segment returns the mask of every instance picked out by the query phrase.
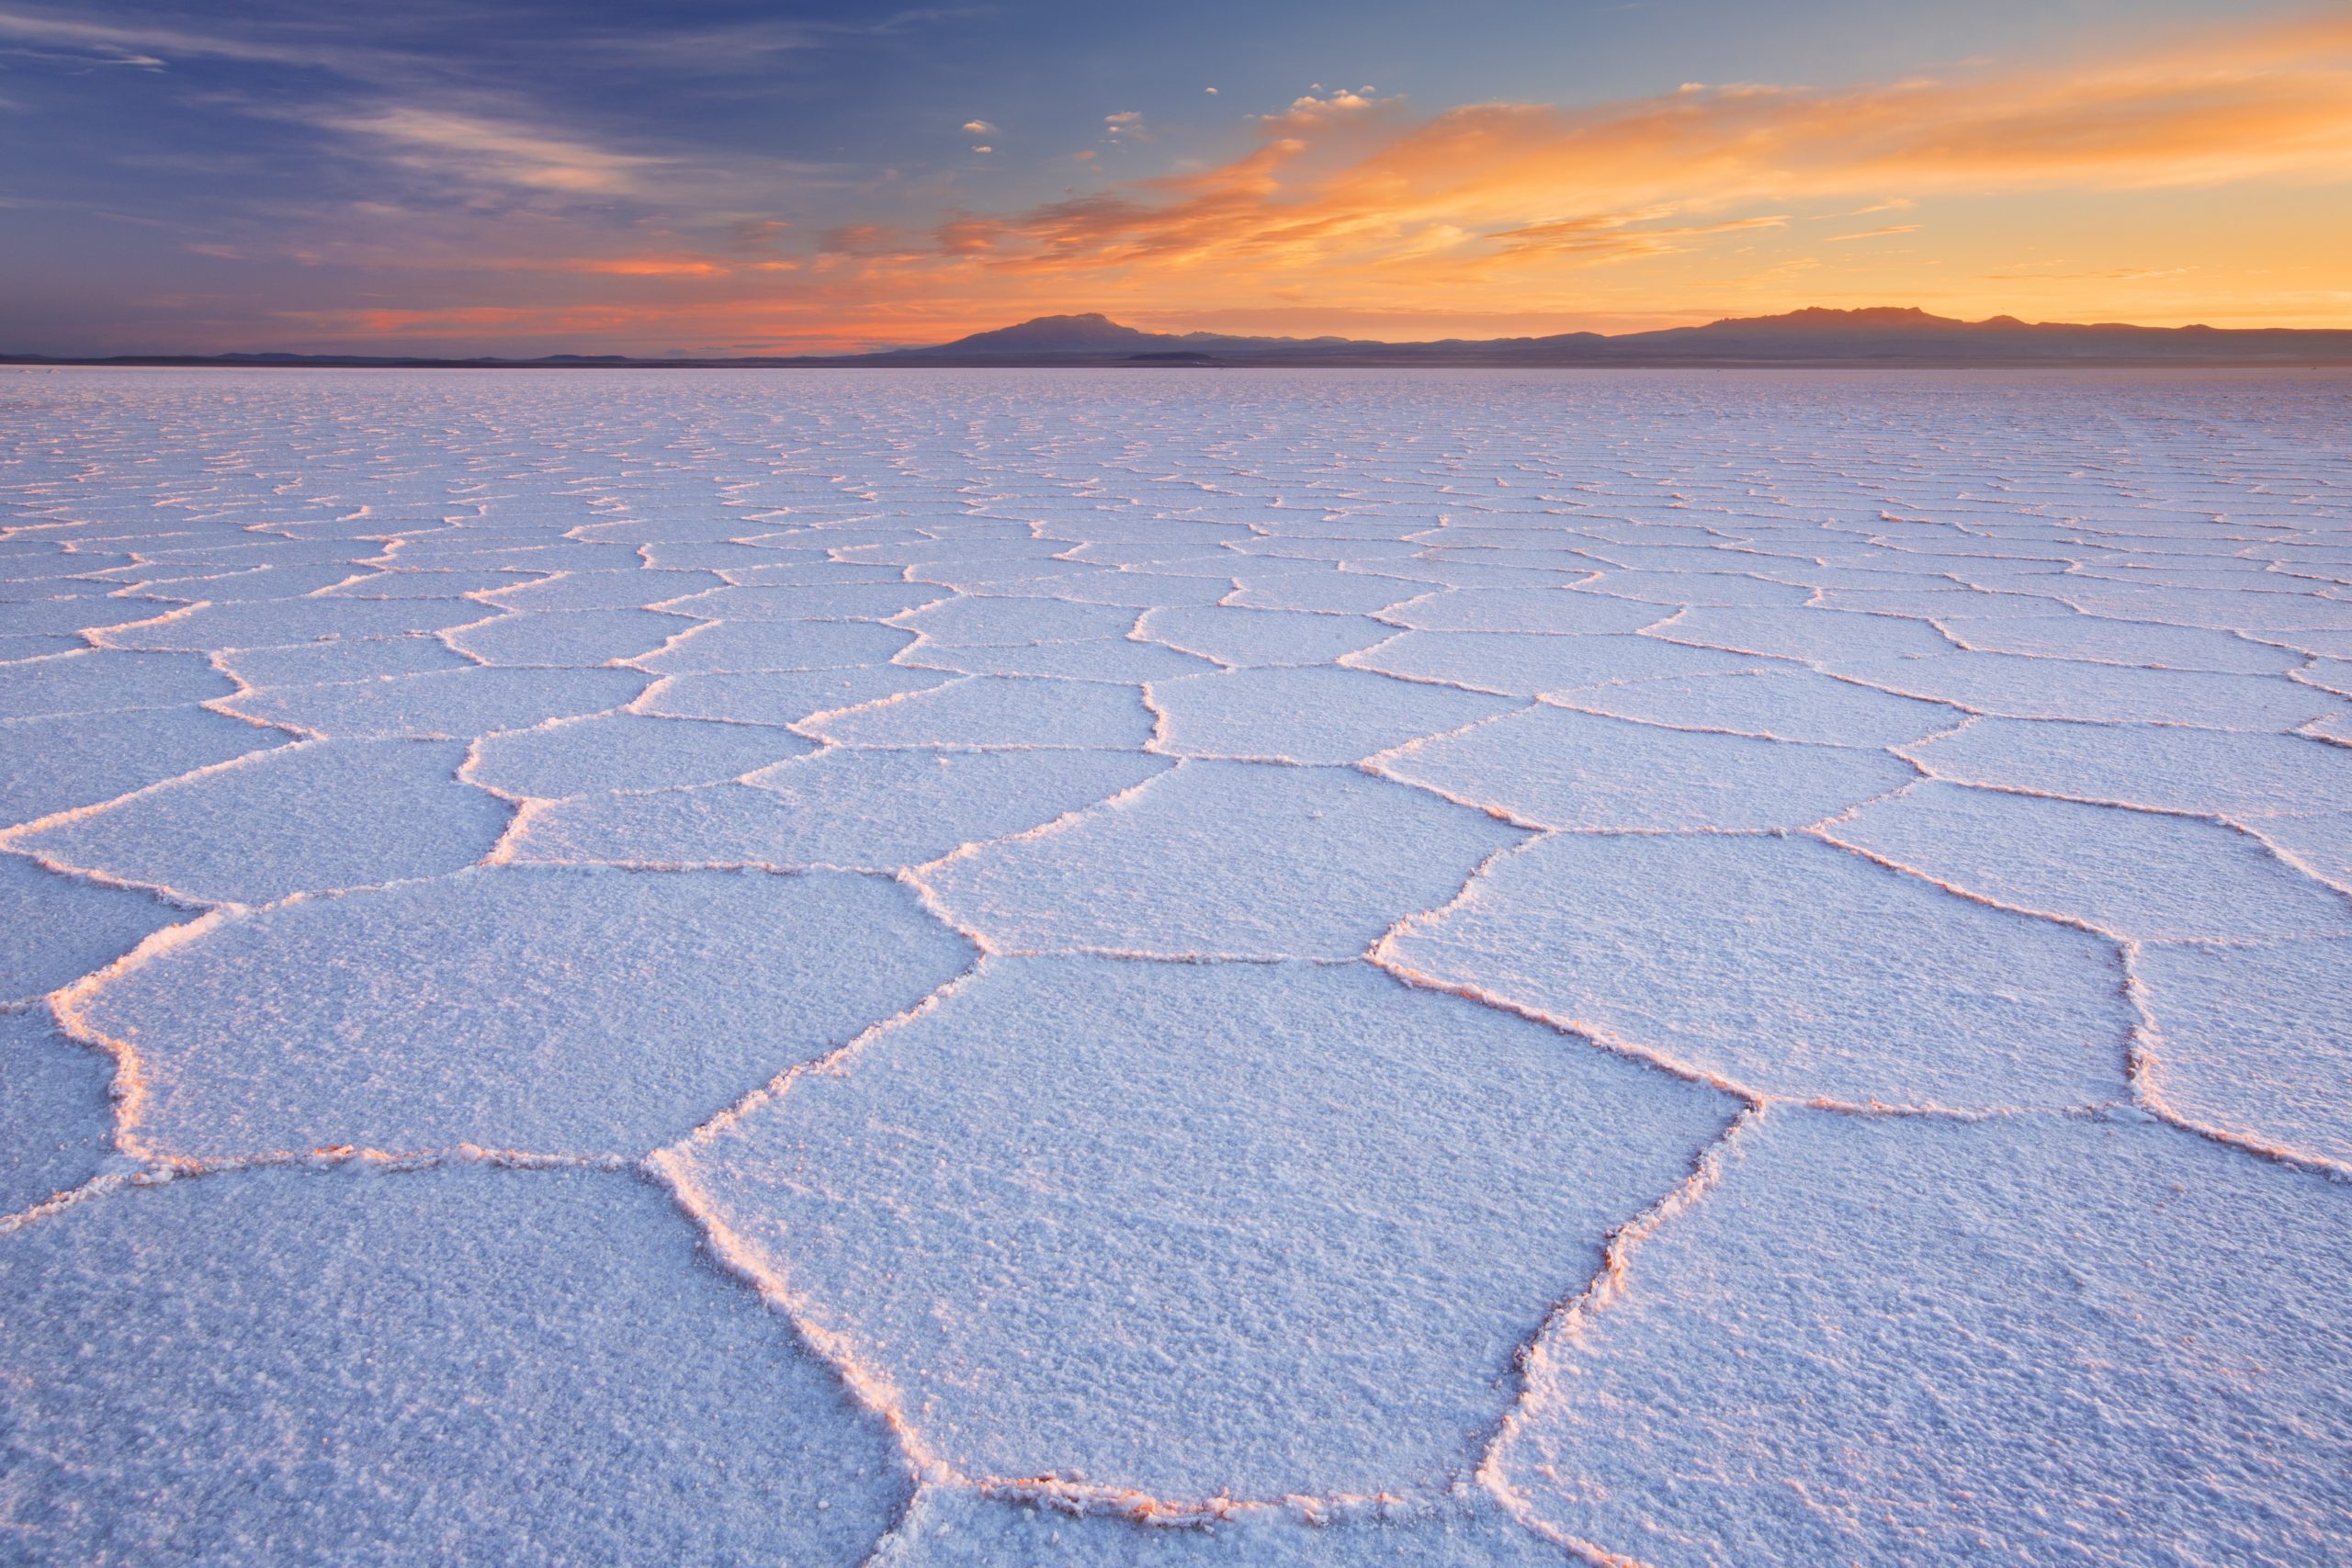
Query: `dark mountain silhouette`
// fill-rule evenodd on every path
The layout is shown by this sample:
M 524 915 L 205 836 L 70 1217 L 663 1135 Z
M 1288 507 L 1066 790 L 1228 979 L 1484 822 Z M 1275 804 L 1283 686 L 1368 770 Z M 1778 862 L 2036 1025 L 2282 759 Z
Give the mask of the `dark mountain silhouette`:
M 1776 316 L 1721 320 L 1705 325 L 1616 335 L 1576 333 L 1538 337 L 1395 343 L 1330 337 L 1309 339 L 1146 332 L 1116 323 L 1099 314 L 1046 317 L 931 347 L 894 351 L 871 360 L 925 365 L 1071 365 L 1183 361 L 1230 366 L 1400 366 L 1609 367 L 2176 365 L 2352 364 L 2352 331 L 2169 329 L 2120 324 L 2028 323 L 2006 315 L 1972 322 L 1901 306 L 1847 310 L 1812 308 Z
M 1011 326 L 976 333 L 935 348 L 901 351 L 921 354 L 954 352 L 971 356 L 1088 354 L 1120 354 L 1148 351 L 1167 345 L 1170 335 L 1151 333 L 1115 322 L 1099 313 L 1040 317 Z
M 1166 336 L 1116 323 L 1099 313 L 1040 317 L 1003 328 L 975 333 L 943 347 L 972 355 L 1003 355 L 1129 353 L 1159 346 Z
M 2120 323 L 2030 323 L 2007 315 L 1970 322 L 1903 307 L 1842 310 L 1814 308 L 1771 317 L 1722 320 L 1701 327 L 1669 329 L 1605 340 L 1596 357 L 1637 356 L 1646 362 L 2003 365 L 2132 364 L 2228 365 L 2352 363 L 2352 332 L 2266 329 L 2224 331 L 2199 325 L 2167 329 Z
M 879 357 L 932 359 L 943 356 L 979 359 L 1135 355 L 1185 355 L 1283 352 L 1355 344 L 1356 340 L 1330 337 L 1310 339 L 1242 336 L 1199 332 L 1180 334 L 1149 332 L 1116 322 L 1099 313 L 1045 316 L 1007 327 L 973 334 L 946 344 L 890 351 Z M 1388 346 L 1362 342 L 1357 347 Z
M 1583 332 L 1536 337 L 1396 343 L 1338 337 L 1295 338 L 1149 332 L 1118 323 L 1099 313 L 1046 316 L 933 346 L 838 356 L 637 359 L 614 355 L 557 355 L 530 360 L 300 355 L 147 355 L 69 359 L 0 355 L 0 363 L 594 368 L 607 367 L 2352 367 L 2352 330 L 2156 328 L 2120 323 L 2029 323 L 2006 315 L 1971 322 L 1900 306 L 1853 310 L 1811 308 L 1776 316 L 1724 319 L 1703 325 L 1615 335 Z

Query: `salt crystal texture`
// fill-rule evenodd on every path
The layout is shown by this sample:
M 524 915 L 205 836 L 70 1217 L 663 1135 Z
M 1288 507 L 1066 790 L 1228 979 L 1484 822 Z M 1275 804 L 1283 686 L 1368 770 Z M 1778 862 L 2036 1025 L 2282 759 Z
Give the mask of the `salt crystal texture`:
M 213 1158 L 346 1145 L 396 1151 L 472 1145 L 548 1152 L 639 1151 L 684 1132 L 783 1070 L 842 1044 L 867 1023 L 909 1007 L 965 965 L 967 948 L 922 915 L 905 890 L 872 877 L 492 867 L 376 890 L 311 898 L 220 919 L 98 984 L 71 1007 L 76 1031 L 133 1055 L 143 1088 L 134 1128 L 153 1147 Z
M 0 948 L 0 1002 L 38 997 L 115 961 L 162 929 L 190 916 L 141 891 L 59 874 L 23 855 L 0 853 L 0 929 L 9 932 L 6 948 Z
M 1791 1097 L 1973 1109 L 2090 1103 L 2121 1099 L 2129 1027 L 2119 955 L 2110 942 L 2075 929 L 1993 909 L 1805 837 L 1698 835 L 1555 836 L 1497 863 L 1442 915 L 1404 929 L 1384 949 L 1404 970 L 1483 991 L 1694 1071 Z
M 91 872 L 193 901 L 265 903 L 292 893 L 374 884 L 462 869 L 489 852 L 507 824 L 507 809 L 458 780 L 467 749 L 452 741 L 323 741 L 276 748 L 174 779 L 59 822 L 12 836 L 11 844 L 54 865 Z M 236 837 L 221 834 L 223 821 L 245 825 Z
M 1151 964 L 1081 959 L 999 960 L 922 1017 L 877 1035 L 838 1072 L 810 1077 L 684 1157 L 684 1180 L 858 1359 L 876 1366 L 923 1442 L 969 1474 L 1059 1474 L 1176 1497 L 1372 1492 L 1401 1483 L 1434 1486 L 1466 1469 L 1508 1398 L 1500 1385 L 1526 1329 L 1597 1269 L 1601 1238 L 1676 1185 L 1724 1123 L 1729 1100 L 1581 1047 L 1535 1024 L 1404 986 L 1364 965 Z
M 1192 761 L 1127 794 L 1035 835 L 984 845 L 944 863 L 925 878 L 960 921 L 1000 947 L 1104 949 L 1156 956 L 1356 956 L 1395 921 L 1442 900 L 1486 855 L 1522 837 L 1501 823 L 1351 770 Z M 1381 856 L 1357 857 L 1367 842 L 1389 846 Z
M 1501 1477 L 1544 1525 L 1648 1563 L 1799 1563 L 1961 1560 L 1999 1540 L 2020 1560 L 2124 1563 L 2333 1560 L 2342 1544 L 2352 1485 L 2320 1452 L 2344 1425 L 2352 1343 L 2330 1285 L 2352 1264 L 2352 1207 L 2341 1184 L 2233 1153 L 2164 1126 L 2028 1116 L 1973 1122 L 1880 1121 L 1776 1111 L 1724 1159 L 1713 1189 L 1631 1256 L 1621 1293 L 1549 1346 L 1524 1411 L 1500 1454 Z
M 26 1210 L 74 1189 L 98 1173 L 109 1153 L 112 1124 L 108 1095 L 114 1066 L 107 1055 L 65 1039 L 55 1029 L 46 1010 L 0 1015 L 0 1215 Z
M 656 1193 L 617 1172 L 508 1172 L 478 1167 L 400 1174 L 266 1171 L 176 1182 L 64 1210 L 0 1246 L 0 1355 L 9 1464 L 1 1536 L 11 1562 L 779 1562 L 850 1565 L 862 1562 L 909 1490 L 886 1435 L 752 1297 L 698 1264 L 689 1229 Z
M 41 370 L 0 383 L 0 1561 L 30 1562 L 581 1562 L 1102 1565 L 1623 1562 L 2318 1563 L 2352 1538 L 2346 1181 L 2352 1180 L 2352 385 L 2333 373 L 865 373 L 844 376 Z

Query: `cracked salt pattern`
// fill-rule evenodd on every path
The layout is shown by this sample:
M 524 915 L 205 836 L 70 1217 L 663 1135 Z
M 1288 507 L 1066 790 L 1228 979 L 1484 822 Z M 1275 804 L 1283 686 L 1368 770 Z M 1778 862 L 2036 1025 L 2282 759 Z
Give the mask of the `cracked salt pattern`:
M 11 1561 L 743 1561 L 933 1564 L 2352 1561 L 2352 1348 L 2336 1300 L 2352 1256 L 2352 465 L 2340 378 L 862 374 L 854 378 L 40 372 L 0 392 L 0 1556 Z

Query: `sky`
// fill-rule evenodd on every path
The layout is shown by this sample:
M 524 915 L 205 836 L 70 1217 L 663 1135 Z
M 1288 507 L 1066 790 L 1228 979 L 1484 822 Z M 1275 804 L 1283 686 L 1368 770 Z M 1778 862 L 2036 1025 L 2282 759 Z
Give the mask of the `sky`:
M 403 0 L 389 5 L 90 0 L 46 8 L 0 0 L 0 352 L 803 353 L 931 343 L 1042 314 L 1097 310 L 1144 328 L 1412 339 L 1629 331 L 1814 306 L 1912 305 L 1962 317 L 2352 328 L 2352 7 L 2217 0 L 1188 0 L 1188 4 L 786 5 L 723 0 Z

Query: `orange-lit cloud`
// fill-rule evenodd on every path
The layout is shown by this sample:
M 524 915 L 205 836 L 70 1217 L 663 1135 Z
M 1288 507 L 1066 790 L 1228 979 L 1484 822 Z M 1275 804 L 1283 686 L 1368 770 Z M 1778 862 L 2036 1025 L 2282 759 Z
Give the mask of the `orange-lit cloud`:
M 1665 212 L 1655 209 L 1652 212 L 1604 214 L 1536 223 L 1485 235 L 1505 257 L 1535 254 L 1611 260 L 1661 254 L 1685 248 L 1690 241 L 1749 231 L 1781 228 L 1789 221 L 1786 215 L 1751 216 L 1702 225 L 1658 226 L 1654 221 Z M 1469 232 L 1449 226 L 1449 249 L 1470 240 Z
M 1374 266 L 1434 228 L 1456 234 L 1455 255 L 1610 259 L 1776 221 L 1757 217 L 1663 228 L 1642 226 L 1672 215 L 1903 191 L 1884 210 L 1930 196 L 2075 187 L 2144 189 L 2257 180 L 2341 181 L 2352 176 L 2352 17 L 2289 28 L 2103 66 L 1907 82 L 1834 92 L 1690 85 L 1670 95 L 1579 111 L 1514 104 L 1464 106 L 1411 124 L 1353 92 L 1304 99 L 1264 123 L 1261 146 L 1216 169 L 992 220 L 964 218 L 953 226 L 955 251 L 1001 269 L 1064 271 L 1136 265 L 1196 269 L 1214 264 L 1340 270 Z
M 513 264 L 519 269 L 571 271 L 626 277 L 673 277 L 707 278 L 725 276 L 735 269 L 711 262 L 689 257 L 630 257 L 563 259 L 548 262 Z

